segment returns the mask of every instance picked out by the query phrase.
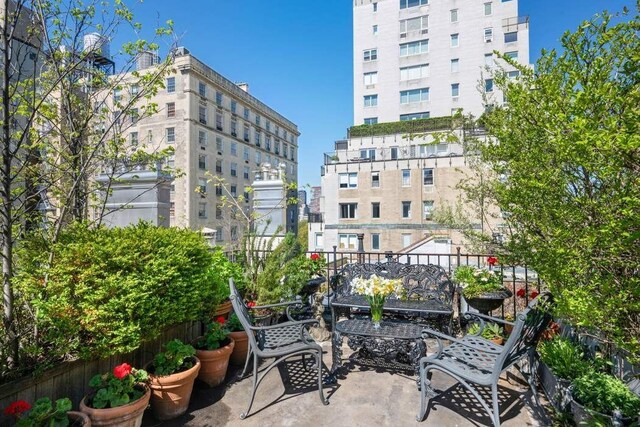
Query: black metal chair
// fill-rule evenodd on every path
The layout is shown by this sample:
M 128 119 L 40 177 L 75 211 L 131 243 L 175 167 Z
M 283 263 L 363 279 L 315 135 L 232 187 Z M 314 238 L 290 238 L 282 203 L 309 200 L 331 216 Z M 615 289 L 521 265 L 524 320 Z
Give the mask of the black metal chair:
M 321 402 L 325 405 L 329 403 L 323 394 L 322 371 L 322 349 L 307 332 L 307 326 L 317 322 L 316 320 L 288 321 L 280 324 L 268 326 L 253 326 L 248 310 L 263 309 L 268 309 L 276 307 L 288 307 L 299 304 L 300 301 L 287 302 L 262 306 L 248 307 L 244 303 L 235 286 L 231 277 L 229 281 L 230 289 L 230 298 L 234 309 L 249 338 L 249 350 L 242 376 L 244 376 L 249 360 L 253 359 L 253 389 L 247 410 L 240 415 L 241 419 L 246 418 L 250 412 L 258 385 L 269 371 L 281 362 L 293 356 L 302 355 L 302 362 L 306 370 L 307 366 L 304 355 L 309 354 L 315 356 L 315 363 L 318 373 L 318 385 Z M 259 359 L 276 358 L 260 372 L 258 371 Z
M 528 354 L 530 370 L 533 370 L 536 343 L 552 319 L 549 308 L 552 302 L 550 293 L 543 293 L 529 303 L 528 307 L 518 315 L 515 323 L 476 313 L 467 313 L 480 321 L 480 330 L 475 334 L 468 334 L 459 339 L 428 329 L 423 330 L 423 339 L 436 337 L 438 344 L 438 351 L 434 354 L 420 359 L 421 405 L 417 420 L 422 421 L 426 416 L 428 399 L 437 396 L 431 385 L 431 371 L 438 370 L 451 376 L 472 393 L 492 419 L 494 426 L 500 426 L 500 415 L 498 403 L 498 381 L 501 373 Z M 513 330 L 506 343 L 502 346 L 480 337 L 486 321 L 513 325 Z M 492 408 L 482 397 L 472 385 L 491 387 L 492 397 Z M 528 379 L 535 398 L 537 394 L 533 372 L 529 372 Z M 445 347 L 441 340 L 449 340 L 451 344 Z

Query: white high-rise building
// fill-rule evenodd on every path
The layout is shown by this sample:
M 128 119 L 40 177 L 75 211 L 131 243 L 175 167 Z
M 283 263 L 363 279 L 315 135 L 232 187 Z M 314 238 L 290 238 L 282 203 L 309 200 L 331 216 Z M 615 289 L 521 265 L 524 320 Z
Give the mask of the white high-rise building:
M 473 0 L 354 0 L 353 17 L 354 47 L 354 125 L 390 122 L 420 118 L 447 116 L 461 108 L 464 114 L 470 113 L 477 117 L 484 111 L 483 91 L 487 92 L 490 103 L 503 103 L 502 97 L 493 87 L 487 67 L 503 66 L 516 76 L 516 70 L 497 58 L 494 51 L 501 52 L 525 64 L 529 64 L 529 44 L 528 17 L 518 17 L 518 0 L 479 1 Z

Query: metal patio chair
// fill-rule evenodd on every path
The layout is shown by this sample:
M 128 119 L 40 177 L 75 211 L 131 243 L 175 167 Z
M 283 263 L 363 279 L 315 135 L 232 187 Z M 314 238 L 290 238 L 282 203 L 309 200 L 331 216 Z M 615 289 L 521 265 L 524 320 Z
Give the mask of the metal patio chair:
M 292 320 L 279 324 L 267 326 L 253 326 L 248 310 L 267 309 L 277 307 L 288 307 L 299 304 L 300 301 L 287 302 L 262 306 L 249 307 L 245 305 L 234 284 L 233 279 L 229 279 L 230 290 L 230 298 L 235 312 L 248 336 L 249 342 L 249 350 L 242 375 L 243 377 L 248 365 L 249 359 L 253 359 L 253 389 L 247 410 L 239 416 L 244 420 L 249 414 L 254 400 L 257 387 L 269 371 L 280 363 L 293 356 L 302 355 L 302 362 L 306 371 L 307 365 L 304 355 L 311 354 L 315 359 L 315 363 L 318 373 L 318 385 L 321 402 L 325 405 L 329 403 L 326 399 L 323 392 L 322 371 L 322 349 L 307 332 L 307 326 L 318 322 L 314 319 L 297 321 Z M 276 359 L 259 372 L 258 368 L 260 359 Z
M 472 393 L 489 415 L 494 426 L 500 426 L 500 413 L 498 403 L 498 381 L 501 373 L 527 355 L 530 369 L 534 366 L 535 348 L 537 341 L 552 319 L 549 308 L 552 301 L 550 293 L 543 293 L 533 300 L 523 312 L 518 315 L 515 323 L 476 313 L 467 313 L 480 321 L 480 331 L 476 334 L 468 334 L 459 339 L 428 329 L 423 330 L 423 338 L 437 338 L 438 350 L 435 354 L 420 359 L 421 406 L 416 420 L 421 421 L 425 418 L 428 407 L 427 401 L 437 395 L 431 386 L 431 371 L 436 370 L 451 376 Z M 505 344 L 502 346 L 480 337 L 486 321 L 513 325 L 513 330 Z M 491 408 L 472 385 L 491 387 L 492 401 Z M 534 397 L 537 401 L 534 373 L 529 372 L 528 381 L 533 391 Z M 443 346 L 442 339 L 452 342 L 447 346 Z

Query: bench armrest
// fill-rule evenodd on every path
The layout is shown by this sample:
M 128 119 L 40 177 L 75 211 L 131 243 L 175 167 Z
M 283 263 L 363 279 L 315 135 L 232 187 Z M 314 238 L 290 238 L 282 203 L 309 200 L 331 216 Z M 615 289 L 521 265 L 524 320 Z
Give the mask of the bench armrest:
M 478 313 L 472 312 L 468 312 L 463 315 L 469 317 L 476 317 L 480 319 L 482 321 L 486 320 L 491 322 L 498 323 L 505 325 L 510 325 L 512 326 L 516 323 L 507 320 L 490 316 Z

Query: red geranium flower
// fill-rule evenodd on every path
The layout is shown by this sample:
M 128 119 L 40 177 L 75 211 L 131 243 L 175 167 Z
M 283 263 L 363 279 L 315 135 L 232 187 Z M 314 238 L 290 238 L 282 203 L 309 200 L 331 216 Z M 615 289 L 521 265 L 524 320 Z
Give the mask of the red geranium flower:
M 225 317 L 223 316 L 218 316 L 215 320 L 216 322 L 220 324 L 224 324 L 226 321 Z
M 256 306 L 256 303 L 254 301 L 250 301 L 246 303 L 247 307 L 251 308 Z
M 526 296 L 526 292 L 524 288 L 520 288 L 516 293 L 517 296 L 520 297 L 524 298 Z
M 531 300 L 532 299 L 535 299 L 539 294 L 539 292 L 535 290 L 533 290 L 530 295 Z
M 491 256 L 489 257 L 488 257 L 487 261 L 490 266 L 493 266 L 497 264 L 498 263 L 498 259 L 495 257 Z
M 320 255 L 316 253 L 312 253 L 314 254 L 311 254 L 310 258 L 312 261 L 316 261 L 320 259 Z
M 113 372 L 114 376 L 119 379 L 123 379 L 124 378 L 131 373 L 132 369 L 130 365 L 126 363 L 122 363 L 122 364 L 115 367 L 114 366 Z
M 22 413 L 31 409 L 31 405 L 27 402 L 23 400 L 17 400 L 19 401 L 12 402 L 9 406 L 4 409 L 4 414 L 7 416 L 14 416 L 19 417 Z

